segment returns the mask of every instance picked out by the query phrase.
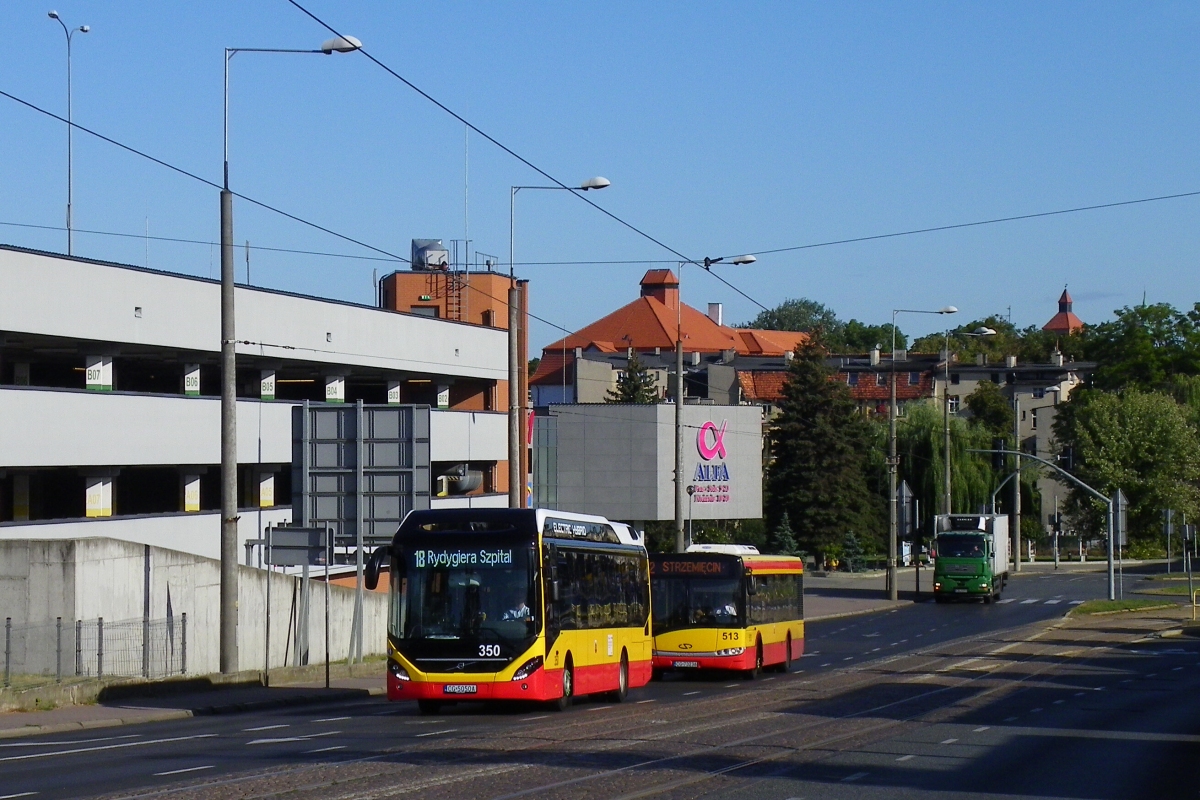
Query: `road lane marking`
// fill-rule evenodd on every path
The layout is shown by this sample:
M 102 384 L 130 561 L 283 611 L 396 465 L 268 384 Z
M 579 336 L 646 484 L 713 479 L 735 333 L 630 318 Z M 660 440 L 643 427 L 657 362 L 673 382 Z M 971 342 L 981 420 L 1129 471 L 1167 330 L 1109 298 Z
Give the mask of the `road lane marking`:
M 306 751 L 306 754 L 314 754 L 318 753 L 334 751 L 344 749 L 347 747 L 343 745 L 338 746 L 332 746 Z
M 342 721 L 351 719 L 351 716 L 338 716 L 340 717 L 335 717 L 312 720 L 311 722 L 315 724 L 320 723 L 324 723 L 336 721 Z
M 445 729 L 447 730 L 429 732 L 417 734 L 417 738 L 421 738 L 433 736 L 442 735 L 458 731 L 455 729 Z
M 697 690 L 697 691 L 686 692 L 683 696 L 691 696 L 700 694 L 701 692 Z
M 167 771 L 155 773 L 152 774 L 155 776 L 167 776 L 193 772 L 210 769 L 214 769 L 215 765 L 206 765 L 204 766 L 200 766 Z
M 1074 697 L 1078 697 L 1085 696 L 1087 692 L 1078 692 L 1073 695 Z
M 285 728 L 291 726 L 288 724 L 275 724 L 271 725 L 268 725 L 243 729 L 242 732 L 254 732 Z
M 743 684 L 739 684 L 735 683 L 736 684 L 729 684 L 724 686 L 724 688 L 737 688 L 741 686 Z
M 821 668 L 828 667 L 832 665 L 831 663 L 827 663 L 820 665 Z
M 842 782 L 853 782 L 859 780 L 864 777 L 865 777 L 870 773 L 864 772 L 859 772 L 848 776 L 842 779 Z
M 1043 603 L 1048 605 L 1052 604 L 1057 604 L 1061 602 L 1063 602 L 1059 599 L 1050 599 L 1052 600 L 1048 600 Z
M 960 740 L 957 738 L 948 738 L 948 739 L 941 741 L 940 744 L 945 745 L 951 744 Z
M 1065 702 L 1065 701 L 1061 699 L 1053 701 L 1053 704 L 1061 704 Z
M 1039 602 L 1039 598 L 1031 598 L 1033 599 L 1028 599 L 1021 601 L 1021 604 L 1034 604 Z
M 981 726 L 974 729 L 973 732 L 983 732 L 991 728 L 989 727 L 991 726 Z
M 636 702 L 636 704 L 644 704 L 651 703 L 657 701 L 654 699 L 647 699 L 641 700 Z M 546 718 L 544 717 L 536 717 L 532 719 Z
M 60 741 L 21 742 L 0 744 L 0 748 L 30 747 L 45 746 L 59 746 L 83 744 L 87 743 L 107 741 L 113 741 L 125 739 L 140 738 L 141 734 L 130 734 L 121 736 L 92 738 L 87 739 Z
M 551 715 L 537 715 L 539 716 L 534 716 L 520 719 L 521 722 L 526 722 L 538 720 L 547 718 Z M 642 702 L 648 702 L 646 701 L 639 701 Z
M 217 737 L 216 732 L 196 735 L 137 741 L 114 744 L 39 753 L 31 753 L 14 756 L 0 757 L 0 763 L 14 761 L 18 761 L 62 755 L 118 749 L 148 745 L 170 743 Z
M 1010 716 L 1012 717 L 1005 718 L 1004 722 L 1010 722 L 1015 721 L 1019 718 L 1016 716 Z
M 853 656 L 849 656 L 844 658 L 843 657 L 843 661 L 848 661 L 853 659 L 855 657 Z
M 907 761 L 915 758 L 916 756 L 912 754 L 908 754 L 910 755 L 905 755 L 897 758 L 896 761 L 901 762 Z
M 325 731 L 325 732 L 287 737 L 256 739 L 247 743 L 248 745 L 267 744 L 308 741 L 313 738 L 335 735 L 342 733 L 342 731 Z
M 1070 605 L 1080 605 L 1084 603 L 1086 601 L 1080 600 L 1074 600 L 1069 602 Z
M 39 793 L 35 791 L 28 791 L 30 792 L 25 792 L 13 794 L 9 794 L 0 796 L 0 800 L 12 800 L 16 798 L 27 797 L 35 795 Z
M 612 707 L 610 706 L 600 706 L 598 707 L 594 707 L 587 710 L 590 712 L 594 712 L 608 710 Z
M 873 652 L 872 653 L 880 651 L 881 649 L 880 647 L 876 647 L 869 652 Z

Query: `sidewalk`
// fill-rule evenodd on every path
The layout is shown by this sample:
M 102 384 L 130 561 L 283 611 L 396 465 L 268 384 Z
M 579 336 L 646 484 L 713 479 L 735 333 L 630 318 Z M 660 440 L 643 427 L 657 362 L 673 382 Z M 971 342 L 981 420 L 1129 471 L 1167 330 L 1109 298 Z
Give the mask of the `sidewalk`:
M 805 621 L 810 622 L 891 610 L 911 604 L 914 594 L 914 582 L 911 568 L 906 575 L 901 573 L 898 584 L 902 600 L 888 601 L 886 591 L 886 572 L 877 570 L 860 573 L 828 573 L 823 577 L 817 577 L 810 573 L 805 576 Z M 930 586 L 926 579 L 930 573 L 923 569 L 922 582 L 927 592 Z
M 258 673 L 245 673 L 243 681 L 203 688 L 204 678 L 188 681 L 179 686 L 183 691 L 151 695 L 164 688 L 164 684 L 126 684 L 107 687 L 101 694 L 118 695 L 92 704 L 66 706 L 49 710 L 0 712 L 0 739 L 51 733 L 59 733 L 145 722 L 160 721 L 203 715 L 247 712 L 274 708 L 358 699 L 385 694 L 384 663 L 376 662 L 348 669 L 343 665 L 337 665 L 342 673 L 358 673 L 332 678 L 329 689 L 324 688 L 323 669 L 321 679 L 312 680 L 312 668 L 302 668 L 296 682 L 278 683 L 288 677 L 289 670 L 272 670 L 272 686 L 263 686 Z

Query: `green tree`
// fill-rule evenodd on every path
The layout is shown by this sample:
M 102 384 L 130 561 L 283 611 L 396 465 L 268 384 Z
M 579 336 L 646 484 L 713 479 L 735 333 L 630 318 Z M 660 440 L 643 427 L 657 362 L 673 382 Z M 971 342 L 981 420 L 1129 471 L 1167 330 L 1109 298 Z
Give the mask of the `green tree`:
M 1119 487 L 1129 499 L 1129 525 L 1131 538 L 1152 539 L 1160 533 L 1162 509 L 1171 508 L 1195 518 L 1200 507 L 1200 436 L 1189 421 L 1187 410 L 1167 394 L 1130 389 L 1119 393 L 1080 388 L 1073 392 L 1070 402 L 1061 406 L 1053 428 L 1059 445 L 1073 447 L 1075 474 L 1086 483 L 1110 497 Z M 1103 507 L 1080 489 L 1072 488 L 1067 511 L 1093 530 L 1103 530 Z
M 606 396 L 606 402 L 615 403 L 651 404 L 659 402 L 659 397 L 654 377 L 641 362 L 635 350 L 629 357 L 626 369 L 619 373 L 615 389 L 610 389 Z
M 877 499 L 868 488 L 866 453 L 871 436 L 867 421 L 858 413 L 846 385 L 829 380 L 834 372 L 825 365 L 825 350 L 819 336 L 815 336 L 797 349 L 783 388 L 779 415 L 770 434 L 771 462 L 767 477 L 768 529 L 776 529 L 786 512 L 800 548 L 813 553 L 841 540 L 847 530 L 870 530 L 879 528 Z
M 760 312 L 758 316 L 740 327 L 770 330 L 798 331 L 811 333 L 818 332 L 828 349 L 833 352 L 866 352 L 880 344 L 885 350 L 891 347 L 892 325 L 888 323 L 873 325 L 852 319 L 848 323 L 839 319 L 834 311 L 823 304 L 806 298 L 786 300 L 774 308 Z M 896 347 L 903 348 L 907 343 L 906 336 L 896 327 Z
M 768 547 L 772 553 L 784 555 L 799 555 L 800 549 L 790 524 L 788 513 L 784 511 L 778 523 L 772 531 L 769 538 Z
M 942 511 L 944 489 L 944 419 L 940 407 L 925 403 L 909 404 L 899 422 L 897 434 L 900 478 L 908 482 L 921 507 L 923 518 Z M 974 449 L 987 449 L 991 447 L 991 433 L 981 427 L 969 424 L 959 417 L 951 417 L 951 494 L 955 512 L 973 511 L 989 502 L 997 481 L 988 456 L 970 452 Z
M 1166 388 L 1174 375 L 1200 375 L 1200 302 L 1187 313 L 1180 312 L 1167 303 L 1122 308 L 1115 313 L 1118 319 L 1087 328 L 1084 337 L 1084 351 L 1088 359 L 1099 363 L 1094 378 L 1094 386 L 1106 390 L 1116 390 L 1129 387 L 1151 390 Z
M 842 556 L 845 565 L 851 573 L 863 571 L 864 566 L 864 554 L 862 546 L 857 535 L 852 531 L 847 531 L 842 541 Z
M 1011 402 L 1003 393 L 998 385 L 989 381 L 980 381 L 974 391 L 966 397 L 965 404 L 970 414 L 970 422 L 985 429 L 994 436 L 1009 437 L 1014 429 L 1014 413 Z

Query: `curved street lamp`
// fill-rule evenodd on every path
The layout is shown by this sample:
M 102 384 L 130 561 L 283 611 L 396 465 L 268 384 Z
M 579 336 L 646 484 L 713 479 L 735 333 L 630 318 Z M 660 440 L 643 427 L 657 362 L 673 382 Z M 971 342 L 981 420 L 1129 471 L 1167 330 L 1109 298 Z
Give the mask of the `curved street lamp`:
M 675 453 L 674 476 L 675 487 L 674 500 L 676 535 L 676 552 L 683 553 L 690 544 L 689 537 L 685 537 L 684 508 L 686 493 L 685 477 L 683 473 L 683 411 L 685 391 L 684 370 L 684 357 L 682 337 L 682 279 L 684 266 L 688 263 L 693 263 L 711 272 L 712 264 L 727 263 L 734 265 L 746 265 L 758 261 L 754 255 L 748 254 L 730 257 L 706 257 L 700 262 L 680 262 L 679 267 L 677 298 L 676 380 L 675 385 Z
M 219 667 L 222 674 L 239 670 L 237 636 L 238 613 L 237 453 L 236 424 L 236 353 L 234 299 L 235 292 L 232 197 L 229 187 L 229 64 L 234 55 L 243 52 L 329 55 L 333 52 L 351 52 L 363 46 L 355 37 L 345 36 L 325 41 L 319 49 L 249 48 L 224 48 L 223 184 L 220 195 L 221 275 L 221 305 L 220 316 L 221 338 L 221 495 Z M 362 549 L 358 547 L 358 574 L 360 587 L 363 569 Z M 361 628 L 356 631 L 359 655 L 361 656 Z
M 68 244 L 68 256 L 73 255 L 73 133 L 72 72 L 71 49 L 73 36 L 76 32 L 87 34 L 90 30 L 90 26 L 84 25 L 69 29 L 56 10 L 48 11 L 48 17 L 58 22 L 62 27 L 66 38 L 67 50 L 68 139 L 68 195 L 66 217 L 66 221 Z
M 596 176 L 583 181 L 577 186 L 544 186 L 538 185 L 510 186 L 510 285 L 508 295 L 509 321 L 508 325 L 509 431 L 509 508 L 520 508 L 524 506 L 524 494 L 525 476 L 520 473 L 521 456 L 526 439 L 525 430 L 526 419 L 524 413 L 525 403 L 519 390 L 521 370 L 525 367 L 520 364 L 519 329 L 521 322 L 519 311 L 519 296 L 515 276 L 514 243 L 515 211 L 515 197 L 520 190 L 554 190 L 579 191 L 600 190 L 611 186 L 611 181 L 602 176 Z M 564 354 L 563 377 L 564 382 L 563 399 L 565 403 L 565 358 Z
M 898 532 L 898 478 L 897 431 L 896 350 L 896 316 L 902 313 L 947 315 L 957 313 L 957 306 L 947 305 L 938 310 L 893 309 L 891 330 L 892 342 L 889 425 L 889 456 L 888 460 L 889 482 L 889 542 L 887 564 L 887 580 L 889 599 L 898 600 L 897 562 Z M 949 463 L 949 456 L 947 451 L 947 470 Z

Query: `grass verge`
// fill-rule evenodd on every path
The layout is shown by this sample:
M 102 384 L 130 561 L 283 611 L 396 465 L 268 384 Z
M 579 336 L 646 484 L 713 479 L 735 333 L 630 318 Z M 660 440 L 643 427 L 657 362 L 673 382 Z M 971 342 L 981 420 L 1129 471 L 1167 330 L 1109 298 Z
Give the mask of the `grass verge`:
M 1175 607 L 1176 603 L 1165 603 L 1161 601 L 1148 599 L 1124 599 L 1122 600 L 1092 600 L 1075 607 L 1070 613 L 1077 615 L 1109 614 L 1136 611 L 1144 611 Z

